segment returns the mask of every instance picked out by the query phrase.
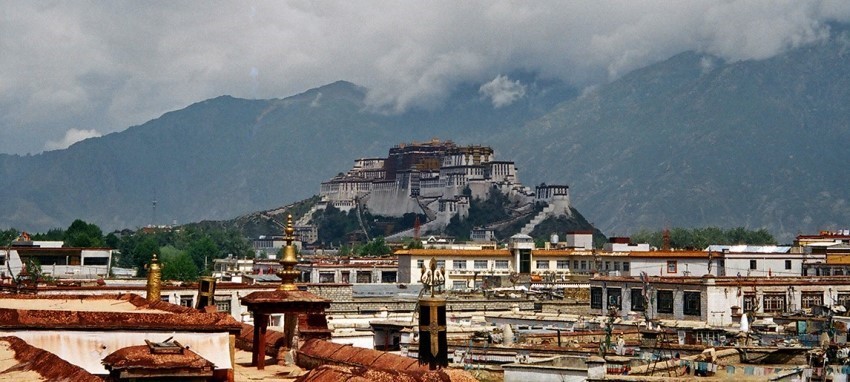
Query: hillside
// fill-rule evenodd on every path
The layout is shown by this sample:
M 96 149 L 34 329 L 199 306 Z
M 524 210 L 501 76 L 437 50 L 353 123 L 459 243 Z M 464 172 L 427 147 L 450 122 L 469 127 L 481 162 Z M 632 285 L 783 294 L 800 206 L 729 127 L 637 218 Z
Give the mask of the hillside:
M 67 149 L 29 156 L 1 155 L 0 225 L 35 231 L 65 226 L 78 217 L 109 230 L 146 224 L 228 219 L 255 211 L 272 209 L 315 195 L 321 182 L 350 167 L 352 158 L 383 155 L 387 147 L 403 142 L 439 138 L 494 147 L 498 157 L 516 161 L 522 183 L 532 185 L 543 181 L 570 184 L 574 206 L 607 235 L 626 235 L 642 228 L 718 226 L 768 229 L 782 243 L 799 233 L 850 226 L 847 167 L 850 151 L 844 148 L 850 134 L 850 35 L 836 27 L 831 40 L 795 49 L 767 60 L 731 62 L 692 52 L 681 53 L 665 61 L 635 71 L 618 80 L 578 93 L 564 84 L 521 73 L 514 76 L 529 84 L 526 97 L 507 107 L 495 108 L 477 94 L 478 84 L 465 84 L 441 107 L 392 115 L 371 112 L 364 102 L 366 89 L 341 81 L 284 99 L 244 100 L 225 96 L 200 102 L 125 131 L 83 141 Z M 157 199 L 156 218 L 151 204 Z
M 625 234 L 640 228 L 686 227 L 705 226 L 766 228 L 781 241 L 788 242 L 799 232 L 815 232 L 819 229 L 844 227 L 850 224 L 850 206 L 848 202 L 850 150 L 846 148 L 850 131 L 850 38 L 845 32 L 825 43 L 800 48 L 767 60 L 725 63 L 717 58 L 685 52 L 661 63 L 633 72 L 620 80 L 565 103 L 546 116 L 524 126 L 520 135 L 504 134 L 495 138 L 493 143 L 515 153 L 515 158 L 539 178 L 564 177 L 572 186 L 574 203 L 606 234 Z
M 64 227 L 77 218 L 96 223 L 107 230 L 136 227 L 149 224 L 165 224 L 227 219 L 254 211 L 271 209 L 309 197 L 317 192 L 320 182 L 351 166 L 353 158 L 384 154 L 386 148 L 398 143 L 441 136 L 462 141 L 483 131 L 501 131 L 541 115 L 575 91 L 558 82 L 539 80 L 528 74 L 518 74 L 526 83 L 534 84 L 524 99 L 509 106 L 496 109 L 479 97 L 475 86 L 470 84 L 457 91 L 451 104 L 440 110 L 413 111 L 400 115 L 388 115 L 369 111 L 363 102 L 366 90 L 353 84 L 340 81 L 284 99 L 248 100 L 224 96 L 200 102 L 121 132 L 82 141 L 66 149 L 29 156 L 0 155 L 0 225 L 31 231 L 44 231 L 56 227 Z

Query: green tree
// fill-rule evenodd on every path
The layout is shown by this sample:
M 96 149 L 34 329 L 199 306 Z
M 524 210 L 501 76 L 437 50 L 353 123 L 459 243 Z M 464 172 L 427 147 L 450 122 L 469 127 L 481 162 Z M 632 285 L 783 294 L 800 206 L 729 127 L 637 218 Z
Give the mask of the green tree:
M 716 227 L 690 229 L 682 228 L 674 228 L 669 230 L 670 244 L 671 248 L 690 249 L 700 250 L 712 245 L 735 245 L 739 244 L 758 245 L 775 245 L 776 241 L 770 233 L 763 229 L 755 230 L 749 230 L 743 227 L 737 227 L 725 230 Z M 641 230 L 631 236 L 631 242 L 636 243 L 647 243 L 654 247 L 663 248 L 663 231 L 653 231 Z
M 45 241 L 63 241 L 65 238 L 65 230 L 61 228 L 53 228 L 44 233 L 37 233 L 32 235 L 32 240 Z
M 137 269 L 137 276 L 142 276 L 146 275 L 145 265 L 149 263 L 152 255 L 155 253 L 159 254 L 159 245 L 154 235 L 148 234 L 136 234 L 122 238 L 118 246 L 119 254 L 116 263 L 121 267 Z
M 207 269 L 208 264 L 211 264 L 213 259 L 221 257 L 219 254 L 220 253 L 213 240 L 208 237 L 204 236 L 192 242 L 188 245 L 187 252 L 189 256 L 197 267 L 199 269 L 205 272 Z
M 78 219 L 71 224 L 65 232 L 64 239 L 64 245 L 70 247 L 80 247 L 84 248 L 99 247 L 105 247 L 102 230 L 96 224 L 88 223 L 82 220 Z
M 189 281 L 196 281 L 199 275 L 199 270 L 189 255 L 184 251 L 182 251 L 170 245 L 161 248 L 162 276 L 164 280 Z
M 374 256 L 372 257 L 382 256 L 390 253 L 391 249 L 387 246 L 383 237 L 378 237 L 361 246 L 359 246 L 356 252 L 359 256 Z
M 12 241 L 13 241 L 21 234 L 16 228 L 11 228 L 6 230 L 0 230 L 0 245 L 5 246 L 3 247 L 10 245 Z

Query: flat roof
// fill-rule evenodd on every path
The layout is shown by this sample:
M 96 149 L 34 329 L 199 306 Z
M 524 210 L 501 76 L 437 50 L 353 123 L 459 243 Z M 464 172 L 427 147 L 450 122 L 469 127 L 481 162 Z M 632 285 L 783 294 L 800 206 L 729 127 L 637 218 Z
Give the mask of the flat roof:
M 0 300 L 0 329 L 17 330 L 160 330 L 204 332 L 239 332 L 241 325 L 227 312 L 206 313 L 190 308 L 161 301 L 150 302 L 138 295 L 132 294 L 108 294 L 104 295 L 4 295 Z

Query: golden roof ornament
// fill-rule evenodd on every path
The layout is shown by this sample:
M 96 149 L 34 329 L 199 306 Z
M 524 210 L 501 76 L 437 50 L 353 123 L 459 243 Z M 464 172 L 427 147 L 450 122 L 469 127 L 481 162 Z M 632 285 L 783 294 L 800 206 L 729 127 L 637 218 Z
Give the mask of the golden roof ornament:
M 295 284 L 295 280 L 299 277 L 300 272 L 294 268 L 298 261 L 296 255 L 296 247 L 292 244 L 295 239 L 294 234 L 294 230 L 291 213 L 287 218 L 287 223 L 284 230 L 285 235 L 284 239 L 286 244 L 281 250 L 281 257 L 280 262 L 281 268 L 276 274 L 281 280 L 281 284 L 277 289 L 284 291 L 293 291 L 298 289 Z
M 146 299 L 150 302 L 161 301 L 161 286 L 162 282 L 161 277 L 162 270 L 157 257 L 156 253 L 154 253 L 148 266 L 148 274 L 146 288 Z
M 429 268 L 426 269 L 425 265 L 423 263 L 421 270 L 421 275 L 420 280 L 424 286 L 426 288 L 430 289 L 431 297 L 435 297 L 435 290 L 441 289 L 441 288 L 445 283 L 445 271 L 444 266 L 438 269 L 436 259 L 432 257 L 429 263 Z M 441 291 L 437 291 L 438 295 Z

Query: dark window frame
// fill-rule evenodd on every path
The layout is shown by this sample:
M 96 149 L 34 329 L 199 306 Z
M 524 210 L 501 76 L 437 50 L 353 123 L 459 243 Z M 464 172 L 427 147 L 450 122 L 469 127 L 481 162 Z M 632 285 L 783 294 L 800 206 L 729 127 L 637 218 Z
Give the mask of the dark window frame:
M 643 289 L 639 288 L 631 288 L 631 310 L 634 311 L 641 311 L 639 312 L 645 311 L 646 307 L 646 302 L 643 293 Z
M 590 305 L 591 309 L 602 309 L 603 303 L 602 305 L 603 299 L 603 289 L 600 287 L 590 287 Z
M 683 294 L 683 314 L 686 315 L 697 316 L 701 316 L 701 293 L 694 291 L 684 291 Z
M 672 314 L 674 313 L 674 304 L 675 296 L 673 290 L 658 290 L 656 293 L 656 309 L 657 313 Z

